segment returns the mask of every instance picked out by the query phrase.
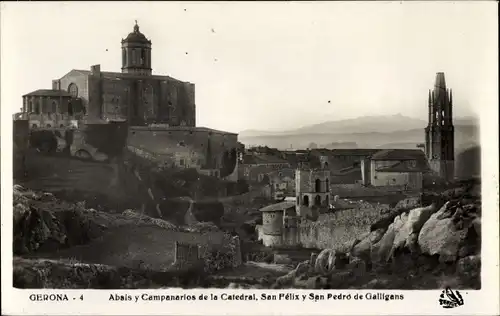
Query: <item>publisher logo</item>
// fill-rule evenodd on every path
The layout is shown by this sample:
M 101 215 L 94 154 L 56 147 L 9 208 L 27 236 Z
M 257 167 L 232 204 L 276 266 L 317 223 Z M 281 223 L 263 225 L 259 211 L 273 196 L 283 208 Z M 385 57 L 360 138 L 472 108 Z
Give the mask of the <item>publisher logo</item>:
M 453 291 L 448 287 L 444 290 L 443 290 L 440 296 L 439 303 L 443 308 L 448 308 L 446 309 L 458 307 L 463 305 L 464 301 L 459 291 Z

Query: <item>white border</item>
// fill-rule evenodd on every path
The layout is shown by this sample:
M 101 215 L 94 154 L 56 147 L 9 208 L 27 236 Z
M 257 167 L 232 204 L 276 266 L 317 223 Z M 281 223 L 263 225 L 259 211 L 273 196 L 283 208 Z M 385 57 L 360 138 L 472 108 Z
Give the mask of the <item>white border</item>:
M 225 301 L 181 302 L 153 302 L 141 304 L 130 302 L 108 302 L 109 294 L 121 294 L 139 295 L 143 293 L 166 294 L 183 294 L 187 291 L 178 289 L 160 290 L 111 291 L 99 290 L 21 290 L 12 288 L 12 174 L 12 116 L 5 108 L 6 104 L 1 105 L 1 149 L 1 198 L 3 210 L 1 214 L 2 272 L 2 314 L 43 315 L 67 315 L 71 314 L 90 315 L 94 314 L 111 315 L 153 315 L 164 314 L 209 315 L 231 314 L 238 315 L 320 315 L 397 314 L 420 315 L 428 314 L 437 315 L 495 315 L 499 313 L 499 216 L 498 185 L 499 181 L 498 164 L 498 59 L 491 60 L 490 85 L 483 89 L 485 103 L 473 105 L 480 108 L 480 123 L 482 154 L 482 189 L 483 201 L 482 216 L 482 289 L 478 291 L 463 291 L 465 303 L 462 307 L 447 310 L 440 307 L 437 300 L 442 291 L 360 291 L 326 290 L 322 291 L 286 290 L 193 290 L 187 292 L 199 296 L 202 292 L 207 295 L 225 293 L 268 293 L 291 293 L 300 294 L 307 293 L 325 294 L 329 293 L 340 294 L 370 293 L 403 294 L 405 298 L 399 301 L 367 300 L 327 300 L 322 302 L 285 300 L 281 301 Z M 70 298 L 70 302 L 34 302 L 29 299 L 30 294 L 50 293 L 67 294 Z M 2 72 L 1 88 L 6 90 L 15 82 L 9 82 Z M 498 48 L 498 29 L 491 35 Z M 78 298 L 81 294 L 85 295 L 82 302 Z M 2 56 L 1 63 L 6 62 L 6 56 Z M 498 52 L 490 56 L 498 56 Z

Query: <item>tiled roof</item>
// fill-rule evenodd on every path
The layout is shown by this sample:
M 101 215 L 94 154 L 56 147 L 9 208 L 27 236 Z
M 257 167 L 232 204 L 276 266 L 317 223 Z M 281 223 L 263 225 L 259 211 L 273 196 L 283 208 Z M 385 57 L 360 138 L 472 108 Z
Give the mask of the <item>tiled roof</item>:
M 399 161 L 401 162 L 396 163 L 393 165 L 385 167 L 377 168 L 376 171 L 385 172 L 424 172 L 429 171 L 427 164 L 417 163 L 417 165 L 415 166 L 411 166 L 407 165 L 404 161 Z
M 370 156 L 380 151 L 380 149 L 367 149 L 364 148 L 360 149 L 333 149 L 329 151 L 332 152 L 328 155 L 337 156 Z
M 259 155 L 244 155 L 243 160 L 243 164 L 286 164 L 289 162 L 285 160 L 284 160 L 279 157 L 278 157 L 271 155 L 261 154 L 257 154 Z
M 39 90 L 34 91 L 24 95 L 22 96 L 51 96 L 58 97 L 60 96 L 71 97 L 71 95 L 69 92 L 62 90 L 43 89 L 39 89 Z
M 388 149 L 386 150 L 381 150 L 371 156 L 371 160 L 406 160 L 425 159 L 425 154 L 422 150 L 418 149 Z
M 273 171 L 269 173 L 269 176 L 272 177 L 286 177 L 295 178 L 295 169 L 289 168 L 284 168 L 284 169 Z
M 286 201 L 284 202 L 277 203 L 275 204 L 269 205 L 260 209 L 261 213 L 262 212 L 279 211 L 288 209 L 294 207 L 295 207 L 295 202 Z

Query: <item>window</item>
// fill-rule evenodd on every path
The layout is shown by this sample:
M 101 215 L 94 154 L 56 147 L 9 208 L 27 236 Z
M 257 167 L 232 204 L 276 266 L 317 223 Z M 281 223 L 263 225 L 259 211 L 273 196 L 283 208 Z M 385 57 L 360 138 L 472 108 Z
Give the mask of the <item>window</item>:
M 303 205 L 305 206 L 309 206 L 309 196 L 305 195 L 303 201 Z
M 317 206 L 320 206 L 321 204 L 321 198 L 318 194 L 315 198 L 314 204 Z
M 180 165 L 183 166 L 184 166 L 184 159 L 181 158 L 179 162 Z
M 315 184 L 315 192 L 321 192 L 321 183 L 320 179 L 316 179 Z
M 141 65 L 143 65 L 144 66 L 146 62 L 146 53 L 144 49 L 142 49 L 141 52 Z
M 53 101 L 51 105 L 51 107 L 50 112 L 53 113 L 57 113 L 57 102 L 55 101 Z
M 134 48 L 132 51 L 132 65 L 136 65 L 136 58 L 137 58 L 136 54 L 136 50 Z
M 76 84 L 72 83 L 68 86 L 68 92 L 70 93 L 73 98 L 77 98 L 78 96 L 78 88 Z
M 127 64 L 126 60 L 127 58 L 126 49 L 123 49 L 122 52 L 122 65 L 125 66 Z

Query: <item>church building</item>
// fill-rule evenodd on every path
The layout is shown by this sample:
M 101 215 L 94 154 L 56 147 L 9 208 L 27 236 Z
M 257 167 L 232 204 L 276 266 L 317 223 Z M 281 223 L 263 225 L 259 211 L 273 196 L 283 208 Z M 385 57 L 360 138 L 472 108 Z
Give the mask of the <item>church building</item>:
M 29 119 L 32 127 L 63 127 L 68 126 L 71 120 L 128 120 L 131 126 L 142 126 L 154 124 L 159 124 L 167 126 L 181 126 L 192 127 L 196 126 L 195 93 L 195 85 L 189 82 L 185 82 L 166 76 L 153 74 L 151 53 L 152 43 L 140 30 L 137 21 L 132 31 L 127 37 L 121 41 L 121 55 L 122 65 L 121 72 L 110 72 L 102 71 L 100 65 L 93 65 L 87 70 L 73 69 L 60 78 L 52 81 L 52 89 L 45 89 L 34 91 L 23 96 L 23 113 L 29 113 Z
M 425 152 L 431 168 L 435 174 L 447 180 L 454 180 L 454 136 L 453 115 L 452 92 L 447 89 L 445 79 L 444 73 L 438 72 L 436 75 L 435 85 L 433 90 L 429 91 L 428 102 L 428 125 L 425 129 Z

